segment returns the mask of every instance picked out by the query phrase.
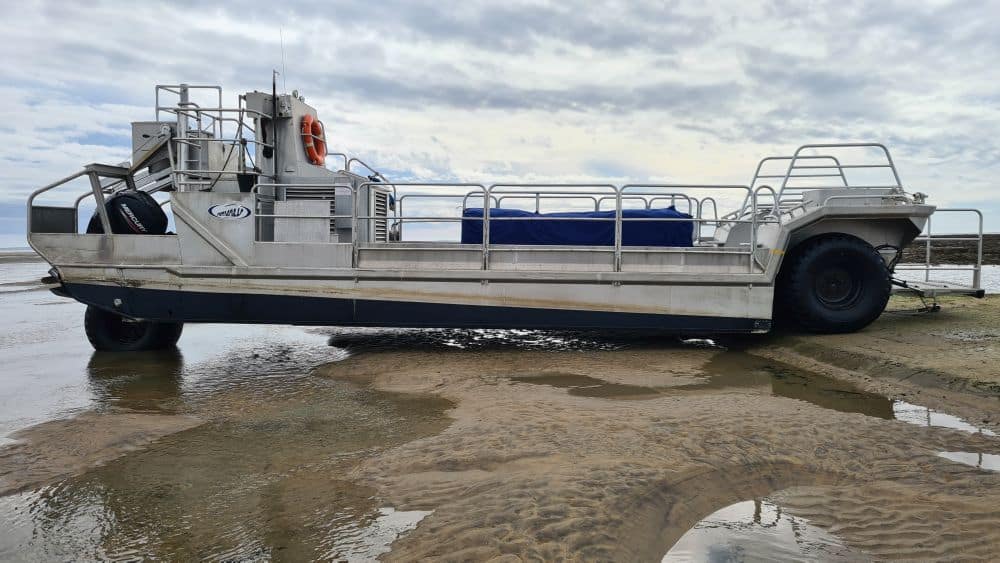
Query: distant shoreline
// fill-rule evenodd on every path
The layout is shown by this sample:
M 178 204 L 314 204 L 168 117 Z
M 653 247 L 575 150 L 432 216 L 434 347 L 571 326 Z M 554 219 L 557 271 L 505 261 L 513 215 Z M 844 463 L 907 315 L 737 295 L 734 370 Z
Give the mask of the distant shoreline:
M 935 264 L 972 264 L 976 262 L 977 246 L 975 241 L 949 241 L 941 239 L 954 238 L 975 238 L 974 234 L 951 234 L 947 235 L 940 235 L 940 239 L 935 239 L 931 245 L 931 261 Z M 1000 233 L 983 234 L 983 264 L 993 265 L 1000 264 Z M 918 240 L 904 250 L 902 262 L 907 263 L 924 263 L 926 256 L 926 243 Z
M 5 263 L 17 263 L 40 262 L 44 260 L 31 249 L 2 249 L 0 252 L 0 264 Z

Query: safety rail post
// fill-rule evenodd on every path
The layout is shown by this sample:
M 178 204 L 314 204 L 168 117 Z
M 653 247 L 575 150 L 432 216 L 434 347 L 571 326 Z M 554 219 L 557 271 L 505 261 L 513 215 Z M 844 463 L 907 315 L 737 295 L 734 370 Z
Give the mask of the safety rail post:
M 932 220 L 931 216 L 928 216 L 927 221 L 927 234 L 925 250 L 925 282 L 929 280 L 931 265 L 931 250 L 932 228 Z
M 178 154 L 174 169 L 177 174 L 178 185 L 177 186 L 177 191 L 183 191 L 183 181 L 187 179 L 184 175 L 188 170 L 188 157 L 190 149 L 187 141 L 178 142 Z M 177 122 L 177 137 L 181 139 L 187 139 L 189 134 L 188 125 L 188 121 L 189 117 L 181 112 L 176 112 Z M 189 93 L 187 84 L 181 84 L 180 86 L 178 107 L 184 106 L 189 103 Z
M 756 259 L 757 222 L 757 192 L 755 191 L 750 194 L 752 204 L 750 237 L 750 252 L 748 261 L 749 273 L 753 273 L 754 266 Z
M 608 184 L 569 184 L 565 183 L 551 184 L 523 183 L 499 183 L 490 185 L 486 190 L 484 197 L 484 257 L 488 259 L 489 251 L 489 238 L 491 217 L 488 205 L 489 198 L 494 198 L 497 202 L 503 195 L 494 196 L 494 190 L 502 194 L 504 188 L 521 188 L 523 191 L 505 192 L 513 196 L 518 195 L 534 199 L 536 192 L 532 188 L 585 188 L 591 191 L 559 191 L 537 192 L 547 194 L 543 197 L 563 196 L 567 198 L 590 199 L 594 201 L 597 195 L 603 193 L 614 194 L 617 200 L 619 187 Z M 556 220 L 573 221 L 614 221 L 614 219 L 592 218 L 555 218 Z M 498 217 L 497 221 L 512 220 L 535 220 L 539 221 L 550 220 L 554 218 L 541 217 L 520 218 Z M 605 191 L 599 193 L 598 189 Z
M 482 269 L 487 272 L 490 268 L 489 244 L 490 230 L 489 226 L 490 218 L 490 209 L 489 202 L 494 184 L 485 188 L 483 196 L 484 198 L 482 224 Z
M 977 217 L 977 232 L 975 238 L 941 235 L 945 240 L 953 242 L 960 241 L 975 241 L 977 245 L 976 260 L 971 269 L 973 273 L 972 287 L 977 290 L 982 289 L 981 284 L 982 262 L 984 241 L 983 237 L 984 219 L 981 211 L 974 208 L 937 208 L 934 213 L 948 212 L 961 213 L 974 213 Z M 932 263 L 932 243 L 934 239 L 931 217 L 929 215 L 926 227 L 926 234 L 923 239 L 925 246 L 925 261 L 924 266 L 925 282 L 930 281 L 930 272 L 934 269 Z M 937 268 L 939 269 L 962 270 L 967 271 L 971 268 Z
M 104 234 L 111 234 L 112 230 L 106 208 L 106 204 L 101 183 L 98 174 L 94 171 L 89 171 L 88 175 L 97 206 L 97 210 L 102 226 Z
M 755 257 L 756 248 L 756 218 L 745 219 L 743 214 L 727 220 L 728 215 L 721 218 L 715 212 L 715 219 L 710 221 L 701 216 L 701 210 L 702 202 L 695 197 L 691 197 L 698 207 L 692 207 L 692 211 L 697 209 L 696 213 L 689 213 L 691 219 L 667 218 L 637 218 L 627 219 L 622 217 L 621 222 L 630 221 L 642 221 L 665 222 L 689 221 L 698 232 L 697 239 L 701 239 L 701 228 L 706 223 L 712 222 L 718 227 L 719 222 L 745 223 L 749 224 L 753 232 L 751 240 L 747 244 L 752 246 L 749 251 L 740 250 L 740 254 L 747 254 L 750 272 L 753 273 L 754 263 L 763 266 Z M 708 190 L 740 190 L 745 194 L 743 199 L 744 205 L 752 205 L 756 216 L 756 208 L 751 187 L 744 185 L 709 185 L 687 184 L 628 184 L 619 188 L 623 200 L 633 197 L 646 196 L 654 196 L 650 201 L 663 197 L 670 197 L 671 193 L 644 192 L 636 193 L 626 193 L 631 188 Z M 672 192 L 678 197 L 690 197 L 681 192 Z M 714 198 L 706 196 L 705 200 L 711 198 L 713 206 L 717 205 Z M 620 250 L 623 255 L 626 251 L 622 245 Z M 693 243 L 696 235 L 692 233 Z
M 981 272 L 983 256 L 983 216 L 981 211 L 974 210 L 978 217 L 978 235 L 977 260 L 975 267 L 973 278 L 973 286 L 977 289 L 981 289 Z
M 351 219 L 352 231 L 351 235 L 352 241 L 352 268 L 356 270 L 359 266 L 359 237 L 358 204 L 358 200 L 360 196 L 360 189 L 356 190 L 352 188 L 351 208 Z M 367 183 L 360 186 L 363 187 L 367 185 Z
M 622 248 L 623 228 L 622 221 L 623 217 L 622 206 L 622 188 L 616 186 L 616 209 L 614 231 L 614 272 L 620 272 L 622 265 Z
M 460 217 L 418 217 L 406 218 L 404 204 L 406 198 L 455 199 L 462 198 L 462 206 L 463 212 L 467 207 L 469 198 L 481 194 L 486 198 L 486 189 L 482 184 L 470 183 L 428 182 L 389 182 L 370 181 L 360 184 L 359 189 L 372 186 L 392 189 L 393 195 L 396 202 L 395 215 L 386 217 L 376 216 L 358 216 L 358 222 L 380 219 L 390 219 L 400 226 L 400 232 L 402 232 L 402 226 L 410 222 L 461 222 L 465 220 L 473 220 Z M 420 193 L 398 194 L 398 187 L 440 187 L 449 188 L 470 187 L 475 189 L 464 194 L 442 194 Z M 496 201 L 495 197 L 490 196 L 491 200 Z

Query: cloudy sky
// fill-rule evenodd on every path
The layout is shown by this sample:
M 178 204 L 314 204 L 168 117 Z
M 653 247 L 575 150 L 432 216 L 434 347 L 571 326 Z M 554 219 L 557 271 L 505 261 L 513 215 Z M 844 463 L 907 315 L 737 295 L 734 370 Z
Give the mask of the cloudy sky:
M 355 154 L 400 178 L 491 181 L 673 181 L 747 183 L 760 156 L 789 153 L 804 142 L 879 141 L 890 144 L 907 190 L 927 192 L 938 206 L 980 206 L 987 211 L 987 230 L 1000 231 L 1000 140 L 1000 34 L 997 30 L 1000 2 L 811 2 L 801 1 L 627 2 L 598 6 L 591 2 L 479 2 L 327 0 L 322 2 L 197 2 L 16 2 L 1 6 L 0 157 L 0 234 L 22 233 L 25 194 L 92 161 L 117 163 L 129 158 L 130 120 L 152 120 L 155 83 L 221 83 L 234 104 L 237 92 L 270 88 L 271 69 L 282 69 L 281 42 L 284 38 L 286 88 L 299 90 L 324 118 L 332 147 Z

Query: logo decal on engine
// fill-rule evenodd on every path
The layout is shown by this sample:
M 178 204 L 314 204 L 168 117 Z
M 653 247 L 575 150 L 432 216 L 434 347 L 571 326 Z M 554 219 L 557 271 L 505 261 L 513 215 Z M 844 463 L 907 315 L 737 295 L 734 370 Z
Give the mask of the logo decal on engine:
M 251 210 L 247 207 L 238 203 L 228 203 L 226 204 L 219 204 L 212 206 L 208 209 L 209 214 L 217 218 L 229 220 L 235 220 L 247 218 L 251 215 Z

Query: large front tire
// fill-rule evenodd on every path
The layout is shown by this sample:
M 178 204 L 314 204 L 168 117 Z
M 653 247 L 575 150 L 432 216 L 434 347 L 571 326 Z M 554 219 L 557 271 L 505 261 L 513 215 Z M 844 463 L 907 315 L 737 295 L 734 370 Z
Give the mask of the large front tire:
M 174 347 L 181 335 L 183 323 L 162 323 L 147 321 L 134 321 L 108 311 L 88 305 L 85 315 L 84 324 L 87 337 L 94 348 L 99 351 L 135 351 L 156 350 Z
M 780 310 L 780 317 L 810 332 L 821 333 L 847 333 L 862 329 L 878 318 L 885 308 L 891 292 L 890 273 L 881 255 L 870 245 L 859 239 L 844 235 L 833 235 L 805 242 L 803 246 L 794 249 L 789 261 L 783 265 L 778 281 L 775 298 Z

